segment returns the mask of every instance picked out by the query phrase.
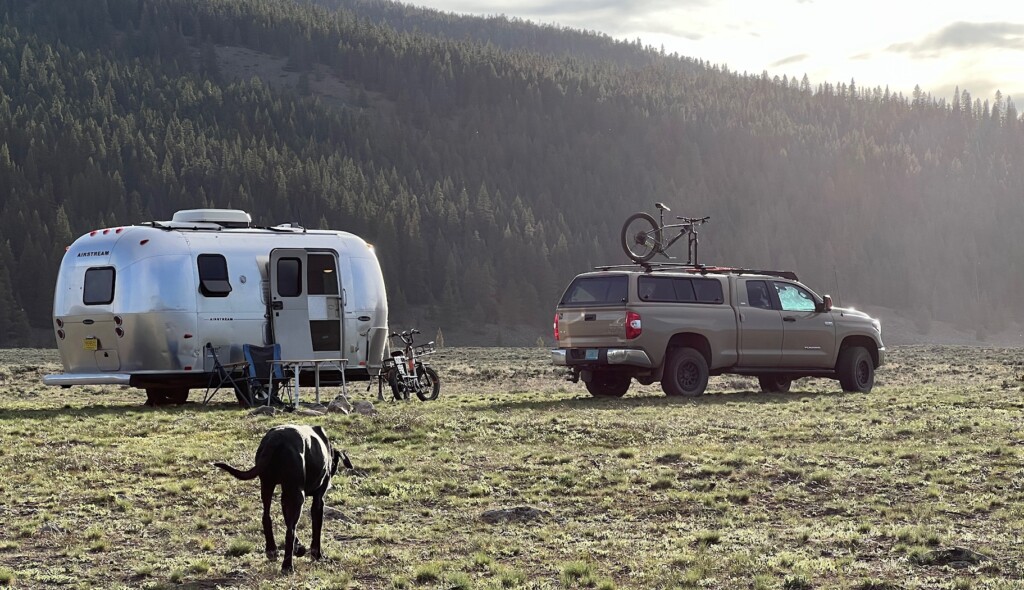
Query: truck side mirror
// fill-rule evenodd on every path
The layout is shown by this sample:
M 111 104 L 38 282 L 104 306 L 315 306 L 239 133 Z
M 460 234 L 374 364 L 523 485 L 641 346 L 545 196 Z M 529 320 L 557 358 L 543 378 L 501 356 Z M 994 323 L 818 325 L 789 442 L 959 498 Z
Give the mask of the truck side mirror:
M 833 302 L 831 296 L 827 294 L 823 296 L 823 303 L 822 307 L 825 312 L 831 311 L 833 307 Z

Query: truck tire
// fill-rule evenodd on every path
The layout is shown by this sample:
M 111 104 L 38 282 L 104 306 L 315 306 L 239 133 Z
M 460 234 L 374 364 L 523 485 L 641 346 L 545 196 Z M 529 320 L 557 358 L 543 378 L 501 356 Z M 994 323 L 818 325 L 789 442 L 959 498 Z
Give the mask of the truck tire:
M 700 396 L 705 392 L 709 377 L 709 369 L 706 360 L 702 354 L 693 348 L 686 347 L 674 349 L 669 353 L 661 383 L 663 391 L 669 396 Z
M 841 349 L 837 362 L 836 371 L 843 391 L 852 392 L 869 393 L 873 387 L 874 379 L 874 364 L 870 353 L 863 347 L 855 346 Z
M 785 393 L 790 391 L 792 379 L 786 376 L 782 375 L 767 374 L 758 376 L 759 385 L 762 392 L 775 393 Z
M 597 372 L 595 371 L 590 381 L 585 383 L 587 389 L 590 394 L 595 397 L 622 397 L 627 391 L 631 384 L 631 380 L 630 376 L 623 374 L 611 372 Z

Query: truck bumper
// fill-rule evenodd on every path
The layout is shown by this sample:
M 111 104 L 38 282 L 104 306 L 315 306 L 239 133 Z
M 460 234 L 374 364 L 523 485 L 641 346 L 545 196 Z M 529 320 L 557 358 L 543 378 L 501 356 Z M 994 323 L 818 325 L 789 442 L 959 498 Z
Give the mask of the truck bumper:
M 884 346 L 878 348 L 877 351 L 878 359 L 877 366 L 882 366 L 885 362 L 886 350 Z
M 637 349 L 617 349 L 613 348 L 585 349 L 552 349 L 552 363 L 557 366 L 583 366 L 606 365 L 624 365 L 651 368 L 653 364 L 645 351 Z

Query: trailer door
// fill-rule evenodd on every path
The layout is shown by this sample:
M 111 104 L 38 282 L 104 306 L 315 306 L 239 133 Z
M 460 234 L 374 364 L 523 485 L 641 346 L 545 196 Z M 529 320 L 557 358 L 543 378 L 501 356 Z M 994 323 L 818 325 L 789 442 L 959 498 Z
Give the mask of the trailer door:
M 271 254 L 271 305 L 273 312 L 273 328 L 276 342 L 281 345 L 282 357 L 287 359 L 341 358 L 344 343 L 342 329 L 343 303 L 336 253 L 324 251 L 310 251 L 302 249 L 274 249 Z

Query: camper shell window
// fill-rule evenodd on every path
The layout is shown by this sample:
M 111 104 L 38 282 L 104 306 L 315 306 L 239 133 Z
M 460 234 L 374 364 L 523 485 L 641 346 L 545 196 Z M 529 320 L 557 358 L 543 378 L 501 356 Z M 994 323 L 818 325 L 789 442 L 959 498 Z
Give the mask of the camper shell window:
M 300 259 L 296 258 L 280 258 L 277 263 L 277 292 L 282 297 L 299 297 L 302 293 L 302 264 Z
M 197 260 L 200 282 L 200 290 L 203 295 L 209 297 L 225 297 L 229 295 L 232 289 L 230 283 L 225 256 L 214 254 L 200 254 Z
M 640 301 L 686 303 L 702 303 L 721 304 L 724 300 L 721 283 L 715 279 L 686 278 L 659 276 L 643 276 L 638 279 L 638 292 Z
M 86 269 L 83 293 L 83 303 L 86 305 L 103 305 L 110 304 L 113 300 L 114 295 L 115 271 L 114 267 L 99 267 Z
M 612 305 L 625 303 L 627 297 L 628 279 L 627 275 L 606 275 L 598 276 L 579 277 L 572 282 L 561 300 L 561 305 Z

